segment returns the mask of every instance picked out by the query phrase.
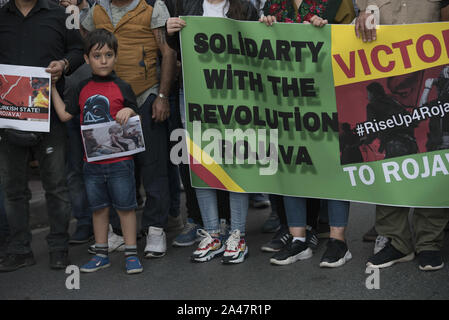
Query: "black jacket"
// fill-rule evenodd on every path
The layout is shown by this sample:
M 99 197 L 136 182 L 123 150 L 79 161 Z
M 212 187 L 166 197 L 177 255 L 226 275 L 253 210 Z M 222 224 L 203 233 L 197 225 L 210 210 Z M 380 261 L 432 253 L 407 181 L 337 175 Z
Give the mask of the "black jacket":
M 169 11 L 171 17 L 186 16 L 203 16 L 203 2 L 208 0 L 164 0 L 165 3 Z M 257 21 L 259 18 L 257 9 L 247 0 L 240 0 L 243 10 L 245 18 L 240 20 L 251 21 Z M 179 36 L 177 33 L 174 37 L 169 37 L 168 42 L 170 46 L 178 52 L 178 58 L 179 56 Z M 236 19 L 236 17 L 230 16 L 227 13 L 227 17 L 231 19 Z

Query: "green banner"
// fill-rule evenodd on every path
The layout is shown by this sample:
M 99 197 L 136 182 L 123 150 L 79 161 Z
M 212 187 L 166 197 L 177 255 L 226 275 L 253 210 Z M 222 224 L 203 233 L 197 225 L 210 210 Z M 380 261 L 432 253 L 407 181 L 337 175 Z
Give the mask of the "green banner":
M 181 32 L 182 59 L 186 114 L 187 143 L 193 186 L 215 188 L 239 192 L 264 193 L 409 206 L 448 207 L 449 200 L 442 192 L 448 183 L 447 170 L 449 158 L 443 151 L 424 150 L 425 142 L 408 141 L 408 133 L 424 126 L 431 127 L 429 119 L 418 121 L 381 132 L 370 132 L 369 120 L 374 129 L 382 117 L 370 118 L 373 112 L 393 101 L 390 72 L 396 72 L 395 76 L 438 67 L 437 74 L 449 60 L 447 55 L 430 65 L 416 66 L 417 69 L 388 70 L 376 76 L 376 62 L 382 66 L 388 65 L 388 51 L 384 48 L 390 39 L 383 38 L 380 49 L 375 47 L 368 56 L 366 66 L 360 56 L 355 59 L 355 53 L 362 54 L 362 49 L 350 48 L 356 45 L 368 50 L 371 46 L 355 38 L 353 26 L 326 26 L 318 29 L 310 25 L 277 23 L 270 28 L 259 22 L 241 22 L 228 19 L 200 17 L 183 17 L 187 25 Z M 403 105 L 392 115 L 394 120 L 405 119 L 413 106 Z M 386 94 L 384 100 L 366 95 L 367 89 L 383 87 Z M 402 146 L 401 138 L 411 145 L 402 155 L 392 154 Z M 422 73 L 420 80 L 412 79 L 421 94 L 426 75 Z M 359 73 L 367 70 L 367 66 L 372 66 L 371 78 Z M 428 100 L 440 95 L 435 87 Z M 425 157 L 428 161 L 429 176 L 425 177 Z M 393 53 L 400 56 L 404 51 L 400 48 Z M 364 137 L 359 126 L 366 126 Z M 424 51 L 428 57 L 430 50 L 425 47 Z M 420 135 L 425 138 L 428 131 Z M 380 40 L 384 33 L 379 31 Z M 394 141 L 392 148 L 388 142 Z M 441 160 L 435 160 L 437 154 Z

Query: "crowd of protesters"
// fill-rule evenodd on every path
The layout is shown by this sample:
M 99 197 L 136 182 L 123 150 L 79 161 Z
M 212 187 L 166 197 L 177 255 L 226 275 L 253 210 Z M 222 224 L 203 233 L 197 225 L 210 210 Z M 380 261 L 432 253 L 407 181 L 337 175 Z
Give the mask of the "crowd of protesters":
M 124 251 L 126 273 L 130 274 L 143 272 L 143 267 L 137 247 L 137 238 L 145 237 L 144 258 L 162 258 L 167 252 L 166 232 L 170 228 L 181 230 L 173 242 L 174 246 L 193 247 L 191 259 L 196 262 L 205 262 L 220 256 L 223 264 L 243 263 L 250 249 L 245 240 L 248 207 L 271 207 L 271 213 L 262 230 L 275 233 L 273 239 L 260 249 L 274 253 L 269 262 L 280 266 L 311 258 L 320 238 L 328 238 L 326 249 L 320 261 L 320 267 L 333 268 L 342 266 L 353 258 L 345 240 L 350 203 L 346 201 L 241 193 L 191 187 L 188 164 L 173 165 L 170 160 L 170 132 L 186 126 L 179 33 L 187 24 L 179 16 L 208 16 L 263 23 L 270 29 L 275 22 L 309 24 L 311 28 L 320 28 L 328 24 L 354 24 L 356 34 L 360 41 L 376 41 L 376 29 L 366 27 L 366 22 L 373 13 L 366 10 L 370 4 L 379 7 L 380 24 L 422 23 L 449 20 L 449 1 L 427 0 L 400 0 L 396 1 L 364 0 L 108 0 L 63 0 L 57 3 L 52 0 L 0 0 L 0 64 L 46 67 L 51 77 L 51 102 L 50 131 L 47 135 L 0 129 L 0 247 L 6 247 L 6 255 L 0 259 L 0 272 L 12 271 L 36 264 L 31 248 L 28 172 L 31 159 L 37 161 L 46 198 L 50 231 L 47 237 L 51 269 L 64 269 L 70 264 L 69 245 L 96 241 L 88 250 L 92 257 L 79 269 L 83 272 L 93 272 L 110 266 L 109 254 L 114 251 Z M 444 265 L 441 252 L 445 229 L 449 221 L 449 209 L 391 207 L 377 205 L 375 226 L 364 235 L 364 240 L 375 242 L 374 255 L 367 259 L 367 267 L 383 268 L 418 258 L 419 268 L 424 271 L 440 270 Z M 80 129 L 82 125 L 115 121 L 124 126 L 133 115 L 140 115 L 146 150 L 133 156 L 123 156 L 92 162 L 86 160 Z M 82 28 L 66 28 L 67 6 L 78 6 Z M 183 219 L 180 208 L 181 180 L 186 199 L 187 219 Z M 76 230 L 71 236 L 68 232 L 71 216 L 77 219 Z M 141 230 L 137 230 L 136 212 L 142 208 Z M 414 214 L 409 222 L 409 210 Z

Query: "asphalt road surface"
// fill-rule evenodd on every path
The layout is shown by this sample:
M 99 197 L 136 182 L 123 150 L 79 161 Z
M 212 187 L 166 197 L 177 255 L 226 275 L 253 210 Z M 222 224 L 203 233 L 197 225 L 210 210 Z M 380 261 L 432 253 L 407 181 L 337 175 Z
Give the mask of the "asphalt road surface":
M 34 226 L 32 246 L 37 264 L 14 272 L 0 274 L 0 299 L 60 299 L 64 300 L 83 299 L 95 299 L 204 300 L 288 300 L 311 299 L 384 299 L 388 300 L 403 299 L 449 299 L 449 267 L 447 262 L 442 270 L 435 272 L 423 272 L 419 270 L 417 261 L 399 264 L 379 272 L 379 289 L 366 289 L 367 278 L 372 274 L 366 273 L 365 262 L 372 253 L 373 243 L 362 242 L 362 236 L 374 223 L 374 205 L 351 203 L 350 219 L 347 234 L 347 243 L 353 256 L 352 260 L 342 267 L 335 269 L 323 269 L 319 267 L 319 261 L 325 249 L 325 241 L 322 241 L 311 259 L 284 266 L 274 266 L 269 263 L 271 255 L 260 250 L 261 246 L 270 240 L 273 234 L 261 233 L 261 227 L 269 215 L 270 209 L 257 210 L 250 208 L 247 225 L 247 243 L 249 247 L 249 257 L 245 262 L 237 265 L 221 265 L 219 258 L 206 263 L 192 263 L 189 259 L 195 247 L 175 248 L 170 245 L 177 232 L 167 233 L 168 251 L 164 258 L 150 260 L 142 259 L 145 272 L 135 275 L 125 274 L 123 253 L 111 253 L 111 267 L 91 274 L 80 274 L 80 288 L 71 290 L 66 288 L 66 281 L 70 274 L 49 269 L 48 253 L 45 238 L 49 230 L 45 227 L 45 201 L 38 181 L 31 181 L 31 188 L 33 192 L 31 224 Z M 87 253 L 88 244 L 71 246 L 70 256 L 73 265 L 80 266 L 92 257 Z M 443 250 L 443 260 L 449 261 L 448 239 Z M 138 241 L 139 254 L 143 254 L 145 239 Z M 183 195 L 181 212 L 185 213 Z M 72 221 L 71 232 L 75 225 Z

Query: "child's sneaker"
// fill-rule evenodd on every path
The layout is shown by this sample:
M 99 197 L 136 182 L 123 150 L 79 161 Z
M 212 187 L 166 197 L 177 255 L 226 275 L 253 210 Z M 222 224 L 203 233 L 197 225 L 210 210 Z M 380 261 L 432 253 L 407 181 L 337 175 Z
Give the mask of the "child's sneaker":
M 246 245 L 245 239 L 240 237 L 240 230 L 234 230 L 230 235 L 226 243 L 226 248 L 224 254 L 222 258 L 222 264 L 230 264 L 239 263 L 243 262 L 245 258 L 248 254 L 248 248 Z
M 202 229 L 199 229 L 197 233 L 202 239 L 197 249 L 193 253 L 191 259 L 195 262 L 204 262 L 208 261 L 217 256 L 223 253 L 224 247 L 222 243 L 219 238 L 212 237 L 209 233 Z
M 94 272 L 100 269 L 109 267 L 110 265 L 109 258 L 107 257 L 103 257 L 96 255 L 91 259 L 91 260 L 80 268 L 81 273 L 82 272 Z
M 136 256 L 130 256 L 125 258 L 126 268 L 127 275 L 128 274 L 133 274 L 140 273 L 143 271 L 143 267 L 140 262 L 139 258 Z

